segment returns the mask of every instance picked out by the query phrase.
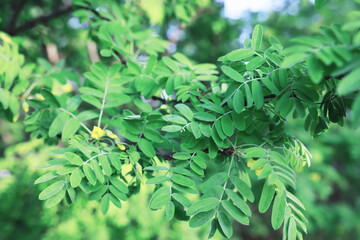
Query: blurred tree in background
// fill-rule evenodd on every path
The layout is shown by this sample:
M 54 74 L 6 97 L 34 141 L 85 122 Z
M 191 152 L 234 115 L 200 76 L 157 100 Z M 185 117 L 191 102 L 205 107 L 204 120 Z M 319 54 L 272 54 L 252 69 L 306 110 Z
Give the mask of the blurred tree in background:
M 0 118 L 0 240 L 23 239 L 205 239 L 209 228 L 189 229 L 187 222 L 177 221 L 166 222 L 163 211 L 152 212 L 147 205 L 152 190 L 149 186 L 143 191 L 130 199 L 119 209 L 112 207 L 107 215 L 102 215 L 99 209 L 99 203 L 94 201 L 89 202 L 84 196 L 79 195 L 75 204 L 69 205 L 60 204 L 53 208 L 45 208 L 43 202 L 39 201 L 37 196 L 46 187 L 32 184 L 42 173 L 37 167 L 50 159 L 47 154 L 53 147 L 46 147 L 43 140 L 30 140 L 30 134 L 24 132 L 24 123 L 10 123 Z M 360 7 L 355 1 L 346 1 L 334 0 L 327 3 L 326 7 L 316 10 L 312 2 L 306 0 L 284 1 L 280 9 L 268 12 L 248 12 L 238 19 L 229 19 L 223 11 L 224 2 L 207 0 L 187 1 L 192 8 L 185 14 L 170 1 L 152 0 L 140 0 L 135 1 L 142 14 L 149 15 L 149 21 L 138 23 L 147 26 L 164 39 L 171 43 L 165 55 L 178 51 L 200 63 L 205 62 L 216 63 L 218 58 L 235 49 L 242 47 L 245 39 L 250 37 L 251 29 L 260 22 L 264 27 L 266 38 L 275 34 L 285 46 L 292 37 L 314 34 L 320 25 L 335 23 L 344 24 L 348 19 L 347 13 Z M 298 176 L 296 196 L 303 202 L 307 210 L 305 214 L 309 219 L 307 239 L 331 239 L 335 240 L 360 238 L 360 151 L 359 147 L 360 131 L 349 127 L 349 123 L 345 121 L 344 127 L 332 126 L 329 131 L 314 140 L 304 129 L 304 122 L 296 119 L 287 122 L 287 127 L 308 146 L 313 156 L 313 163 L 311 168 L 303 170 Z M 89 70 L 89 66 L 99 58 L 97 46 L 98 39 L 88 18 L 88 9 L 74 9 L 70 1 L 60 0 L 49 1 L 45 0 L 34 1 L 28 0 L 3 0 L 0 12 L 0 30 L 9 34 L 19 46 L 20 53 L 25 54 L 27 63 L 38 62 L 33 67 L 38 73 L 44 73 L 51 63 L 58 69 L 71 72 L 74 79 L 83 72 Z M 253 212 L 250 226 L 234 225 L 234 234 L 232 239 L 281 239 L 280 231 L 273 232 L 270 222 L 270 214 L 260 214 L 255 204 L 251 205 Z M 262 184 L 253 187 L 257 200 L 260 196 Z M 60 85 L 53 88 L 65 93 L 71 86 Z M 224 239 L 220 234 L 216 234 L 214 239 Z M 124 1 L 113 1 L 114 5 Z M 52 69 L 46 76 L 51 77 Z

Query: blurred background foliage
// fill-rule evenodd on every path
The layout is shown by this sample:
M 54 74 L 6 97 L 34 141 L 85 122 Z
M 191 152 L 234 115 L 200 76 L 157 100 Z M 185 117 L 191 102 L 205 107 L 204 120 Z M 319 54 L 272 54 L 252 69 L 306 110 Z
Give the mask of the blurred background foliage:
M 48 209 L 36 198 L 44 186 L 33 185 L 34 180 L 42 174 L 36 167 L 47 160 L 50 156 L 46 154 L 49 150 L 41 140 L 30 140 L 21 123 L 10 123 L 0 121 L 0 240 L 35 239 L 180 239 L 206 239 L 207 229 L 190 229 L 186 222 L 176 221 L 166 222 L 163 211 L 152 212 L 148 206 L 148 200 L 151 187 L 127 201 L 121 209 L 112 208 L 106 216 L 101 215 L 97 202 L 89 202 L 81 195 L 76 203 L 70 206 L 62 205 Z M 277 36 L 286 47 L 289 39 L 296 36 L 314 34 L 321 24 L 344 23 L 351 16 L 347 14 L 359 6 L 352 0 L 329 0 L 326 6 L 319 11 L 315 10 L 313 1 L 305 0 L 258 0 L 254 1 L 236 0 L 178 0 L 184 4 L 177 5 L 176 1 L 154 0 L 135 0 L 143 13 L 149 16 L 149 22 L 143 24 L 155 30 L 158 35 L 170 42 L 168 53 L 179 51 L 199 62 L 216 62 L 217 58 L 234 49 L 241 47 L 245 39 L 250 36 L 253 26 L 258 23 L 264 25 L 265 37 L 272 35 Z M 308 146 L 313 155 L 313 165 L 298 175 L 297 190 L 296 194 L 306 206 L 309 232 L 305 239 L 325 240 L 360 239 L 360 129 L 354 130 L 347 124 L 343 127 L 334 126 L 320 137 L 313 139 L 303 129 L 304 122 L 298 120 L 288 121 L 287 128 Z M 96 41 L 88 22 L 81 19 L 81 10 L 72 12 L 65 7 L 71 2 L 64 0 L 3 0 L 0 12 L 0 30 L 8 32 L 19 45 L 28 62 L 36 62 L 40 58 L 48 58 L 47 47 L 51 44 L 55 45 L 60 58 L 67 69 L 75 73 L 80 73 L 87 70 L 91 64 L 88 48 L 90 40 Z M 280 231 L 272 231 L 268 214 L 260 215 L 254 206 L 250 227 L 234 226 L 234 239 L 255 240 L 280 239 Z M 59 11 L 61 14 L 33 26 L 26 27 L 32 19 Z M 184 1 L 190 7 L 184 11 L 180 6 L 185 6 Z M 216 235 L 214 239 L 222 239 L 221 235 Z M 238 5 L 243 5 L 241 9 L 235 10 Z

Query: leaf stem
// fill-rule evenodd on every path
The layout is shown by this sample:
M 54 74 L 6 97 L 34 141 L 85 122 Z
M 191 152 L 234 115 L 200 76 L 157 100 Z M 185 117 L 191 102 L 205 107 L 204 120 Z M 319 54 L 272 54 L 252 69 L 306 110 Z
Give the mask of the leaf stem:
M 109 77 L 107 77 L 106 80 L 105 88 L 103 97 L 102 102 L 102 104 L 99 117 L 98 123 L 98 127 L 100 127 L 101 123 L 102 116 L 103 114 L 104 106 L 106 101 L 106 97 L 108 89 L 109 81 Z

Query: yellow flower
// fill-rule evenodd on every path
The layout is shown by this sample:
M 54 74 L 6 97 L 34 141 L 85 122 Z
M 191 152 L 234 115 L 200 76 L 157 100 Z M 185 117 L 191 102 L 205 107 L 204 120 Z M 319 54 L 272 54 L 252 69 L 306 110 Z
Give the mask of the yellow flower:
M 310 179 L 314 182 L 319 182 L 321 179 L 321 175 L 318 173 L 311 173 L 310 175 Z
M 22 105 L 22 107 L 25 113 L 26 111 L 26 114 L 29 110 L 29 105 L 25 100 Z
M 36 94 L 35 97 L 39 100 L 43 101 L 46 99 L 42 96 L 44 95 L 38 94 Z
M 252 166 L 255 162 L 253 159 L 250 159 L 247 163 L 247 165 L 250 169 Z
M 99 127 L 95 126 L 94 125 L 91 135 L 91 137 L 98 140 L 105 135 L 105 131 Z
M 160 109 L 166 109 L 167 107 L 167 106 L 163 104 L 163 105 L 160 106 Z
M 123 144 L 117 144 L 118 148 L 123 151 L 127 149 L 126 148 Z
M 108 130 L 106 130 L 106 135 L 112 139 L 116 139 L 119 137 L 112 132 L 113 131 Z
M 0 37 L 5 43 L 11 43 L 12 42 L 11 38 L 10 38 L 6 35 L 3 33 L 2 34 L 1 32 Z

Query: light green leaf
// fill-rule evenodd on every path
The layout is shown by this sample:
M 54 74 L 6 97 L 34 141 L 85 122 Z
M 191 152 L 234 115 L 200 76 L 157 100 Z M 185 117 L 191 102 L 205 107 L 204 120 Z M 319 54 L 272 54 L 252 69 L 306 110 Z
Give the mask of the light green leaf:
M 100 155 L 98 158 L 100 163 L 102 167 L 102 168 L 107 176 L 111 176 L 112 172 L 112 169 L 109 162 L 107 155 Z
M 184 125 L 188 122 L 182 117 L 177 115 L 166 115 L 162 117 L 165 121 L 174 123 L 177 124 Z
M 231 137 L 234 133 L 233 121 L 232 120 L 229 114 L 225 115 L 223 115 L 221 119 L 221 123 L 222 129 L 225 135 L 229 137 Z
M 182 130 L 182 127 L 177 125 L 167 125 L 169 126 L 164 126 L 162 129 L 162 131 L 169 132 L 177 132 Z
M 291 217 L 289 222 L 288 233 L 288 240 L 296 240 L 296 231 L 297 231 L 296 227 L 296 223 L 294 219 L 294 218 Z
M 66 154 L 65 152 L 65 156 L 70 163 L 75 165 L 79 166 L 83 165 L 84 162 L 82 158 L 76 154 L 71 152 L 67 152 Z
M 84 173 L 90 184 L 95 185 L 97 180 L 96 179 L 95 173 L 94 172 L 92 168 L 87 164 L 86 163 L 83 167 L 83 169 Z
M 242 75 L 232 68 L 228 66 L 224 65 L 222 66 L 221 67 L 221 68 L 225 75 L 226 75 L 232 79 L 239 82 L 244 82 L 244 79 Z
M 166 176 L 157 176 L 159 177 L 154 177 L 149 179 L 149 180 L 146 181 L 146 184 L 157 184 L 165 182 L 169 180 L 170 179 Z
M 215 210 L 211 210 L 206 212 L 201 212 L 195 215 L 190 219 L 189 224 L 190 227 L 193 228 L 199 227 L 205 224 L 211 220 L 214 216 L 215 214 Z
M 138 145 L 141 151 L 148 157 L 155 157 L 155 152 L 154 148 L 151 143 L 147 140 L 143 138 L 142 138 L 138 141 Z
M 192 111 L 187 105 L 183 104 L 179 104 L 175 105 L 175 108 L 184 116 L 189 120 L 191 121 L 194 115 Z
M 96 177 L 99 181 L 100 183 L 104 183 L 105 179 L 104 175 L 101 168 L 100 167 L 99 162 L 94 159 L 89 161 L 91 162 L 90 163 L 95 173 Z
M 112 164 L 115 168 L 115 169 L 119 171 L 120 169 L 121 171 L 121 163 L 119 154 L 113 153 L 109 153 L 108 155 L 110 160 Z
M 273 185 L 268 184 L 268 182 L 266 181 L 263 188 L 260 199 L 259 204 L 259 212 L 262 213 L 266 212 L 268 208 L 269 208 L 271 203 L 274 196 L 275 190 L 275 186 Z
M 191 201 L 186 197 L 178 193 L 174 193 L 173 192 L 172 197 L 182 205 L 186 207 L 190 207 L 191 205 Z
M 62 180 L 60 180 L 52 184 L 43 190 L 39 195 L 39 199 L 41 200 L 45 200 L 51 197 L 60 191 L 64 186 L 65 182 Z
M 56 116 L 56 117 L 51 124 L 49 128 L 49 137 L 53 137 L 55 136 L 62 131 L 63 128 L 69 117 L 68 113 L 62 112 L 60 114 Z
M 109 195 L 108 193 L 104 195 L 101 200 L 100 205 L 101 211 L 104 216 L 107 212 L 109 208 Z
M 286 206 L 286 196 L 284 192 L 284 190 L 282 190 L 278 192 L 275 198 L 272 211 L 271 222 L 272 226 L 275 230 L 279 228 L 282 224 L 284 219 Z
M 360 68 L 356 68 L 355 70 L 343 77 L 337 87 L 337 93 L 341 96 L 346 95 L 354 91 L 356 91 L 359 89 L 360 85 Z
M 45 208 L 50 208 L 55 206 L 61 202 L 61 201 L 65 196 L 65 191 L 66 193 L 65 189 L 61 189 L 61 190 L 51 197 L 46 200 L 45 204 Z
M 80 183 L 82 179 L 82 173 L 80 169 L 78 168 L 74 170 L 71 174 L 70 179 L 70 183 L 72 188 L 75 188 L 80 185 Z
M 49 172 L 36 179 L 37 180 L 33 183 L 36 184 L 37 184 L 45 182 L 55 178 L 58 176 L 55 171 L 51 171 L 53 172 Z
M 258 50 L 260 48 L 262 41 L 263 31 L 263 27 L 259 24 L 255 26 L 252 36 L 251 44 L 251 48 L 255 50 Z
M 254 50 L 250 49 L 237 49 L 227 54 L 226 56 L 229 61 L 239 61 L 250 57 L 254 55 Z
M 235 112 L 240 113 L 244 108 L 244 96 L 241 90 L 239 90 L 234 94 L 233 99 L 233 104 Z
M 249 225 L 249 218 L 243 214 L 240 210 L 229 201 L 225 200 L 224 199 L 221 203 L 224 208 L 233 218 L 239 222 L 244 225 Z
M 306 62 L 310 78 L 315 84 L 319 84 L 321 82 L 323 75 L 323 68 L 321 62 L 314 56 L 312 56 L 308 58 Z
M 219 212 L 218 215 L 218 221 L 221 228 L 224 234 L 227 238 L 230 238 L 232 236 L 233 232 L 232 225 L 230 220 L 225 213 L 221 212 Z
M 169 221 L 174 217 L 175 211 L 175 207 L 173 202 L 169 201 L 167 205 L 165 210 L 166 220 Z
M 251 216 L 251 211 L 249 207 L 243 199 L 236 193 L 229 189 L 224 190 L 229 197 L 240 210 L 248 216 Z
M 80 124 L 79 120 L 72 118 L 66 123 L 66 124 L 62 131 L 62 141 L 66 141 L 77 132 L 80 126 Z
M 231 181 L 242 195 L 251 202 L 253 202 L 255 199 L 254 195 L 251 190 L 246 183 L 239 178 L 235 176 L 230 176 L 230 179 Z
M 187 213 L 186 214 L 190 216 L 196 214 L 200 212 L 205 212 L 211 210 L 215 208 L 220 204 L 219 199 L 212 197 L 208 198 L 205 198 L 198 201 L 192 204 L 187 211 Z
M 213 115 L 207 112 L 198 112 L 194 114 L 194 118 L 195 118 L 202 121 L 212 122 L 216 120 L 216 117 Z
M 184 186 L 191 187 L 195 185 L 195 182 L 189 178 L 186 177 L 178 174 L 174 174 L 171 176 L 171 180 L 180 185 Z
M 113 185 L 120 191 L 126 194 L 129 193 L 129 190 L 127 186 L 115 176 L 111 176 L 113 177 L 110 177 L 110 181 L 112 185 Z
M 252 93 L 254 100 L 255 105 L 257 109 L 259 109 L 263 106 L 264 102 L 264 98 L 261 85 L 260 85 L 258 81 L 252 81 Z

